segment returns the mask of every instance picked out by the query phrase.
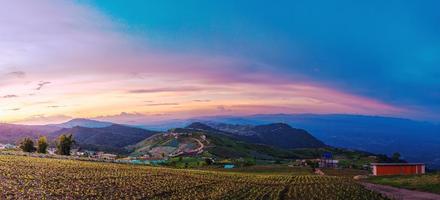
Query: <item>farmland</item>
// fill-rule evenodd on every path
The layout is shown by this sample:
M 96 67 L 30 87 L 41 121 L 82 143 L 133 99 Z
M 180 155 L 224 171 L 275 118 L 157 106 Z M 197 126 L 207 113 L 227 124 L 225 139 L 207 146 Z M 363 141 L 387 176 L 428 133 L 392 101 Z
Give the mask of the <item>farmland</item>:
M 0 156 L 0 199 L 125 199 L 129 197 L 133 199 L 385 199 L 376 193 L 370 191 L 346 178 L 325 176 L 303 175 L 294 176 L 280 175 L 265 175 L 208 171 L 176 169 L 118 164 L 67 160 L 47 159 L 17 156 Z

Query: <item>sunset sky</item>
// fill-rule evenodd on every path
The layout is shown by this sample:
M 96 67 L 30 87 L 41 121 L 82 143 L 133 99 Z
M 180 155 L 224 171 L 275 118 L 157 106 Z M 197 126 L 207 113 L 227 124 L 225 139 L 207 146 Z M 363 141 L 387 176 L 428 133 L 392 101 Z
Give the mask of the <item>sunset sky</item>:
M 0 11 L 0 122 L 34 124 L 55 123 L 79 117 L 101 119 L 123 123 L 214 115 L 241 115 L 275 113 L 340 113 L 393 116 L 440 122 L 440 14 L 438 1 L 325 1 L 249 1 L 223 0 L 219 1 L 87 0 L 11 0 L 1 2 Z

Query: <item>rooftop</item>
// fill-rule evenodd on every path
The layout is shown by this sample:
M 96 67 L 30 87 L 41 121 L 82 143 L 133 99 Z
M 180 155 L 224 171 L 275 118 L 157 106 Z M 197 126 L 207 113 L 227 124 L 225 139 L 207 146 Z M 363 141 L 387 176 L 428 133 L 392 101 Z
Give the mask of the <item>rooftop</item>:
M 416 165 L 426 165 L 423 163 L 371 163 L 371 165 L 376 166 L 401 166 Z

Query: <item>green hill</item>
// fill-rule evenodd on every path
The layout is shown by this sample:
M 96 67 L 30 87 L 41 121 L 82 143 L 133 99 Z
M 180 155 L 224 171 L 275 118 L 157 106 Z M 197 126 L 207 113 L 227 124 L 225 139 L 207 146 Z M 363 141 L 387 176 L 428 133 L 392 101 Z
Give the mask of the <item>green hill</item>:
M 254 158 L 258 160 L 269 160 L 300 159 L 309 159 L 318 158 L 326 152 L 330 152 L 339 159 L 344 159 L 352 161 L 357 160 L 363 161 L 375 155 L 367 152 L 365 152 L 328 147 L 318 148 L 309 148 L 287 149 L 280 148 L 262 144 L 257 144 L 239 140 L 233 137 L 223 134 L 217 130 L 213 129 L 209 130 L 196 129 L 192 128 L 178 128 L 169 130 L 167 133 L 160 133 L 146 139 L 134 145 L 127 147 L 132 156 L 142 156 L 160 159 L 164 157 L 193 156 L 207 156 L 221 159 Z

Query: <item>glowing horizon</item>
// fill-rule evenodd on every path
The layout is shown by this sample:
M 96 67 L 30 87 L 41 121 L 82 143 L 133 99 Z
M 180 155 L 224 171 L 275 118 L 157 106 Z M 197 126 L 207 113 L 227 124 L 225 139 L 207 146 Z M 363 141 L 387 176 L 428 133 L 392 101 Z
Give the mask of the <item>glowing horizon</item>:
M 243 43 L 234 41 L 248 36 L 247 30 L 238 29 L 231 33 L 208 31 L 213 35 L 205 38 L 200 35 L 218 23 L 219 29 L 223 31 L 221 25 L 238 23 L 225 16 L 215 23 L 201 22 L 194 29 L 201 31 L 194 34 L 186 33 L 181 26 L 166 24 L 171 22 L 155 21 L 147 16 L 138 15 L 145 21 L 132 21 L 112 8 L 121 4 L 109 5 L 100 1 L 56 1 L 43 0 L 38 2 L 20 0 L 4 2 L 0 9 L 0 41 L 0 122 L 34 124 L 45 124 L 64 121 L 74 118 L 95 118 L 118 122 L 182 118 L 194 117 L 204 115 L 240 115 L 282 113 L 338 113 L 393 116 L 418 119 L 438 120 L 437 107 L 433 100 L 435 95 L 415 97 L 407 95 L 398 87 L 403 79 L 413 69 L 401 65 L 398 72 L 391 67 L 393 62 L 377 71 L 377 77 L 367 71 L 358 74 L 354 67 L 360 63 L 325 61 L 330 54 L 321 53 L 328 47 L 315 50 L 315 45 L 290 42 L 282 43 L 283 38 L 289 35 L 265 24 L 246 27 L 250 29 L 274 29 L 260 36 L 268 41 L 261 43 L 243 39 Z M 428 79 L 439 71 L 434 68 L 429 68 L 437 71 L 422 70 L 417 80 L 409 80 L 415 88 L 428 85 L 435 90 L 438 84 Z M 174 35 L 168 30 L 164 31 L 157 23 L 174 27 L 179 35 Z M 206 40 L 212 45 L 207 48 L 200 44 Z M 391 79 L 390 83 L 379 78 L 386 75 Z M 278 36 L 280 41 L 271 40 L 271 34 Z M 213 38 L 216 34 L 221 35 L 218 42 Z M 250 16 L 233 16 L 243 20 Z M 231 39 L 223 35 L 238 34 Z M 374 58 L 367 58 L 368 62 L 375 64 Z M 128 5 L 128 10 L 135 9 L 136 5 Z M 229 41 L 233 47 L 223 47 Z M 266 48 L 270 48 L 272 54 L 266 54 Z M 256 52 L 262 45 L 264 50 Z M 199 37 L 201 41 L 192 41 Z M 368 80 L 363 76 L 372 76 Z

